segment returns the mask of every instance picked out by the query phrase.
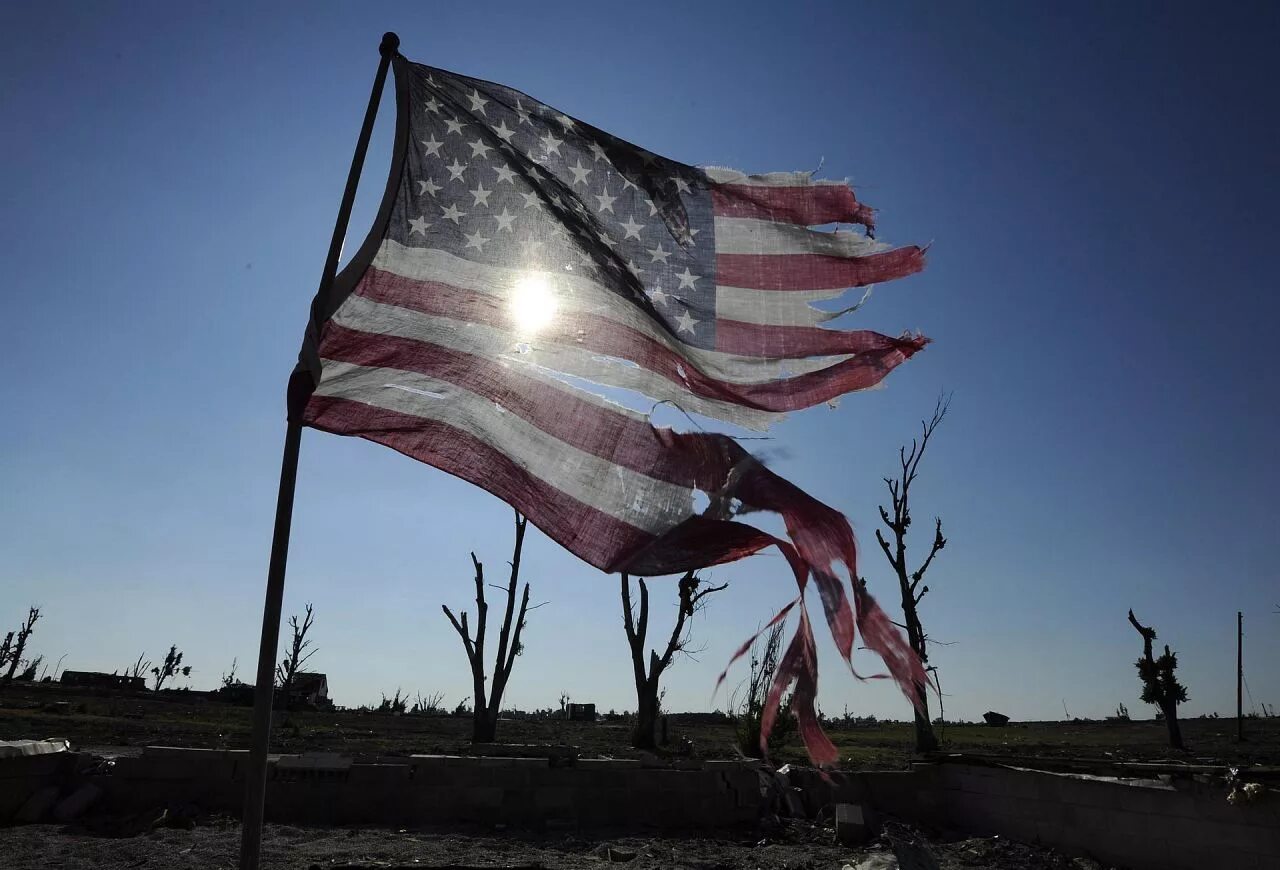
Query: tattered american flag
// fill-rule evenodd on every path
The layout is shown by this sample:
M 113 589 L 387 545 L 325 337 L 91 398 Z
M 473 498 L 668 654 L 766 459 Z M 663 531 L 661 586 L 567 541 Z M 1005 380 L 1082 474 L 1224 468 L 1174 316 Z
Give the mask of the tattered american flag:
M 722 563 L 777 545 L 787 558 L 801 591 L 775 620 L 798 608 L 800 626 L 781 660 L 768 711 L 793 684 L 793 708 L 809 753 L 818 764 L 837 759 L 814 714 L 818 660 L 803 591 L 812 576 L 837 647 L 850 666 L 856 629 L 865 646 L 879 652 L 908 698 L 925 675 L 903 639 L 858 580 L 854 536 L 846 518 L 773 473 L 726 435 L 668 429 L 600 394 L 617 390 L 740 426 L 763 429 L 784 414 L 875 385 L 927 340 L 824 327 L 837 313 L 810 304 L 920 270 L 924 255 L 918 247 L 888 248 L 871 238 L 872 214 L 845 183 L 813 180 L 807 172 L 761 175 L 692 167 L 658 156 L 506 87 L 413 63 L 395 57 L 398 121 L 391 177 L 373 232 L 330 290 L 316 298 L 302 354 L 293 411 L 311 428 L 373 440 L 478 485 L 519 509 L 551 538 L 601 571 L 661 576 Z M 789 540 L 779 539 L 734 518 L 761 509 L 782 515 Z M 852 579 L 853 608 L 835 568 L 839 563 Z M 810 230 L 828 224 L 860 225 L 865 232 Z

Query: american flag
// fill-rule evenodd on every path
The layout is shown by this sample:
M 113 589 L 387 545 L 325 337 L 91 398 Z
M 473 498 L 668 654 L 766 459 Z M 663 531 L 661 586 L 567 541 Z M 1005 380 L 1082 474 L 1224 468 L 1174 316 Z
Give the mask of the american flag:
M 908 698 L 924 674 L 900 635 L 856 579 L 852 589 L 857 615 L 834 568 L 840 562 L 856 578 L 856 546 L 847 519 L 765 468 L 727 435 L 669 429 L 607 397 L 621 391 L 739 426 L 763 430 L 783 414 L 873 386 L 925 344 L 925 338 L 832 329 L 822 324 L 840 314 L 811 304 L 920 270 L 924 259 L 919 247 L 889 248 L 871 238 L 872 214 L 845 183 L 813 180 L 807 172 L 758 175 L 689 166 L 651 153 L 507 87 L 396 58 L 398 139 L 385 201 L 370 237 L 328 293 L 316 299 L 299 367 L 311 391 L 301 414 L 309 427 L 376 441 L 482 487 L 517 508 L 559 544 L 602 571 L 660 575 L 730 561 L 774 545 L 786 554 L 801 593 L 779 616 L 799 607 L 800 627 L 783 657 L 777 693 L 795 682 L 793 708 L 814 761 L 832 762 L 835 752 L 815 718 L 816 652 L 802 593 L 812 575 L 840 654 L 850 662 L 856 625 L 865 645 L 880 652 Z M 776 511 L 785 519 L 789 541 L 772 536 L 734 518 L 755 509 Z M 865 231 L 810 229 L 827 224 L 860 225 Z

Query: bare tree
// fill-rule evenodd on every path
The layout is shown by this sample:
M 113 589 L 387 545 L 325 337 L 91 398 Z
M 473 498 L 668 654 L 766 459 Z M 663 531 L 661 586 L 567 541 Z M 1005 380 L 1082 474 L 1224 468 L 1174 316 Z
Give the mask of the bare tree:
M 23 658 L 27 643 L 40 616 L 39 608 L 31 606 L 26 620 L 16 632 L 8 632 L 3 642 L 0 646 L 0 668 L 5 668 L 3 676 L 0 680 L 0 690 L 7 686 L 13 679 Z
M 921 422 L 922 434 L 907 447 L 900 448 L 900 475 L 896 478 L 884 478 L 891 497 L 892 514 L 883 506 L 879 507 L 880 518 L 893 537 L 892 545 L 879 528 L 875 537 L 899 580 L 904 620 L 910 646 L 924 665 L 928 666 L 928 635 L 924 630 L 918 615 L 919 604 L 930 587 L 920 584 L 936 556 L 948 543 L 943 534 L 941 519 L 935 517 L 935 534 L 929 553 L 916 570 L 908 568 L 907 537 L 912 521 L 909 505 L 910 489 L 917 477 L 920 464 L 930 439 L 948 412 L 950 397 L 939 397 L 930 420 Z M 935 751 L 939 747 L 928 712 L 927 683 L 918 681 L 914 687 L 915 748 L 917 752 Z
M 313 604 L 306 603 L 304 620 L 300 623 L 296 614 L 290 617 L 289 624 L 292 630 L 292 639 L 284 660 L 277 666 L 276 682 L 282 696 L 282 703 L 287 710 L 290 703 L 290 694 L 296 675 L 300 672 L 302 667 L 317 651 L 311 647 L 312 641 L 306 637 L 313 623 Z
M 145 650 L 138 658 L 132 666 L 126 666 L 123 673 L 124 676 L 131 679 L 145 678 L 146 674 L 152 670 L 150 660 L 145 660 Z
M 192 669 L 191 666 L 181 666 L 183 653 L 177 649 L 176 645 L 172 645 L 160 667 L 153 667 L 151 671 L 155 680 L 154 691 L 159 692 L 166 680 L 179 674 L 183 676 L 189 676 Z
M 1157 637 L 1155 629 L 1141 625 L 1130 608 L 1128 615 L 1129 621 L 1143 638 L 1144 646 L 1143 656 L 1136 663 L 1143 685 L 1142 700 L 1155 705 L 1159 708 L 1167 726 L 1171 748 L 1185 750 L 1177 717 L 1177 705 L 1188 700 L 1187 689 L 1179 683 L 1174 674 L 1177 664 L 1176 656 L 1166 643 L 1163 655 L 1153 660 L 1152 643 Z
M 739 752 L 748 757 L 759 758 L 779 750 L 788 742 L 797 730 L 796 718 L 789 712 L 791 697 L 780 698 L 774 723 L 766 741 L 761 740 L 762 720 L 768 693 L 776 675 L 781 651 L 781 644 L 785 623 L 779 622 L 771 627 L 767 634 L 753 642 L 750 651 L 749 675 L 740 689 L 746 689 L 741 695 L 736 691 L 729 701 L 730 711 L 734 718 L 736 745 Z
M 677 619 L 663 653 L 650 649 L 647 672 L 644 657 L 649 618 L 649 595 L 645 580 L 638 577 L 640 596 L 639 614 L 634 613 L 630 592 L 630 575 L 621 574 L 621 591 L 625 631 L 630 648 L 638 703 L 635 727 L 632 736 L 632 746 L 649 750 L 656 746 L 656 729 L 659 712 L 659 684 L 662 675 L 671 664 L 677 652 L 687 652 L 691 633 L 691 616 L 705 606 L 704 600 L 709 595 L 727 588 L 727 584 L 713 587 L 704 584 L 694 571 L 689 571 L 679 581 L 679 606 Z
M 522 549 L 528 519 L 515 511 L 515 537 L 508 584 L 505 588 L 506 604 L 494 665 L 492 682 L 486 693 L 485 654 L 488 607 L 485 599 L 483 565 L 472 552 L 477 610 L 475 636 L 471 634 L 467 613 L 463 610 L 460 621 L 446 605 L 442 605 L 443 611 L 461 638 L 472 673 L 474 698 L 472 742 L 492 742 L 495 738 L 502 698 L 514 664 L 514 660 L 523 650 L 520 638 L 526 624 L 525 619 L 528 610 L 530 587 L 525 583 L 517 617 L 515 607 Z

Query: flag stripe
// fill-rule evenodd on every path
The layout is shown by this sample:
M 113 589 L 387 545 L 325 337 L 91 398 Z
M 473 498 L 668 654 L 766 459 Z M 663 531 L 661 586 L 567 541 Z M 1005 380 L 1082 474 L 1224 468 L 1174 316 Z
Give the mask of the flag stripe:
M 708 471 L 704 458 L 673 449 L 673 442 L 634 411 L 606 403 L 592 394 L 547 377 L 521 372 L 499 362 L 441 346 L 388 335 L 373 335 L 335 325 L 324 339 L 325 360 L 387 373 L 390 378 L 421 374 L 465 390 L 464 402 L 475 396 L 496 405 L 565 444 L 638 473 L 685 488 L 718 486 L 718 481 Z M 374 381 L 374 394 L 385 389 Z M 387 360 L 394 360 L 394 368 L 385 368 Z M 416 388 L 437 391 L 417 383 Z
M 469 432 L 443 422 L 331 396 L 313 395 L 306 405 L 306 425 L 335 434 L 359 436 L 384 445 L 483 488 L 529 516 L 537 518 L 536 525 L 552 539 L 594 567 L 608 571 L 618 556 L 640 550 L 653 541 L 654 536 L 568 495 L 507 455 Z
M 799 384 L 798 378 L 827 377 L 842 366 L 846 370 L 865 368 L 874 373 L 882 365 L 888 366 L 876 378 L 856 390 L 872 386 L 895 366 L 924 347 L 928 340 L 914 337 L 892 338 L 868 331 L 847 331 L 801 326 L 767 326 L 722 319 L 717 329 L 717 345 L 730 353 L 752 348 L 762 353 L 782 356 L 843 353 L 856 355 L 819 372 L 802 374 L 782 382 L 794 388 Z
M 717 282 L 722 285 L 769 290 L 804 290 L 846 288 L 888 281 L 919 272 L 924 266 L 923 251 L 914 245 L 861 257 L 846 258 L 804 254 L 751 255 L 747 254 L 717 254 Z
M 875 377 L 866 387 L 889 372 L 883 363 L 885 349 L 901 349 L 902 341 L 866 331 L 811 330 L 828 344 L 844 342 L 848 349 L 831 353 L 869 353 L 868 360 L 851 359 L 808 374 L 807 389 L 799 390 L 795 377 L 757 384 L 731 384 L 702 373 L 685 357 L 669 347 L 612 320 L 585 313 L 561 314 L 537 334 L 538 343 L 558 340 L 604 354 L 627 359 L 648 370 L 661 375 L 697 395 L 772 412 L 791 411 L 821 403 L 835 397 L 851 371 L 861 371 L 863 380 Z M 385 304 L 510 330 L 509 312 L 492 298 L 440 283 L 425 284 L 371 268 L 356 294 Z M 750 350 L 752 332 L 739 330 L 737 336 L 744 349 Z M 747 325 L 751 331 L 766 329 L 755 325 Z
M 764 383 L 778 378 L 780 370 L 811 371 L 827 367 L 833 360 L 780 361 L 761 354 L 726 354 L 689 345 L 659 326 L 654 319 L 636 305 L 620 298 L 617 293 L 585 278 L 558 273 L 546 277 L 565 292 L 557 293 L 557 322 L 569 312 L 584 312 L 613 321 L 663 345 L 715 379 L 733 384 Z M 500 268 L 462 259 L 440 250 L 408 247 L 387 239 L 372 265 L 375 270 L 420 282 L 424 289 L 420 295 L 428 296 L 436 284 L 492 297 L 492 310 L 501 313 L 502 320 L 494 323 L 510 333 L 514 325 L 508 316 L 513 288 L 533 273 L 529 270 Z M 544 331 L 537 336 L 540 342 L 548 333 Z
M 837 290 L 788 291 L 784 293 L 768 290 L 719 286 L 716 295 L 716 318 L 752 323 L 762 326 L 816 326 L 859 306 L 855 305 L 843 310 L 827 311 L 815 307 L 812 303 L 838 298 L 848 291 L 844 288 Z
M 675 484 L 629 468 L 642 462 L 614 463 L 607 458 L 607 436 L 622 437 L 626 418 L 578 403 L 563 392 L 534 384 L 532 401 L 575 405 L 589 417 L 580 423 L 617 428 L 589 433 L 583 446 L 594 448 L 594 453 L 559 438 L 549 429 L 564 431 L 545 410 L 532 414 L 532 420 L 511 411 L 522 404 L 506 391 L 487 388 L 487 396 L 445 379 L 432 366 L 432 356 L 449 357 L 447 349 L 392 338 L 355 334 L 339 335 L 333 351 L 327 335 L 325 341 L 326 372 L 315 395 L 347 399 L 422 419 L 444 423 L 473 435 L 537 476 L 543 469 L 556 468 L 555 486 L 565 495 L 652 534 L 665 531 L 692 513 L 692 488 L 689 483 Z M 376 366 L 377 361 L 395 359 L 395 367 Z M 343 351 L 356 362 L 328 356 Z M 455 372 L 455 380 L 467 380 L 466 376 Z
M 504 324 L 495 325 L 484 313 L 473 314 L 474 304 L 449 302 L 456 296 L 466 298 L 467 292 L 441 285 L 409 289 L 407 294 L 388 287 L 386 277 L 370 273 L 377 285 L 350 296 L 331 322 L 369 333 L 393 335 L 428 342 L 497 360 L 508 366 L 553 371 L 603 385 L 637 392 L 656 401 L 670 401 L 689 411 L 761 431 L 784 415 L 693 394 L 682 381 L 677 382 L 632 362 L 573 342 L 557 343 L 542 340 L 532 344 L 520 342 Z M 470 314 L 474 319 L 466 320 L 433 314 L 438 309 L 460 316 Z M 419 299 L 433 300 L 425 305 L 418 305 Z
M 796 187 L 781 187 L 740 184 L 713 184 L 711 190 L 713 209 L 716 217 L 747 218 L 763 219 L 807 226 L 814 226 L 832 223 L 858 223 L 870 229 L 874 226 L 874 217 L 871 209 L 857 201 L 851 189 L 844 184 L 825 184 Z
M 716 216 L 714 220 L 716 250 L 718 254 L 790 254 L 807 253 L 841 257 L 861 257 L 887 250 L 890 246 L 861 234 L 847 231 L 827 232 L 815 230 L 802 226 L 766 220 Z

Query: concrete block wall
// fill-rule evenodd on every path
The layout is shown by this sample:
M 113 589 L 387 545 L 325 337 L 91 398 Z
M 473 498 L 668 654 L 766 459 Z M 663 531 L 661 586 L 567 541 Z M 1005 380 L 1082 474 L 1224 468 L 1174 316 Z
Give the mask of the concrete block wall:
M 580 760 L 572 764 L 551 764 L 547 758 L 458 757 L 421 755 L 363 763 L 336 756 L 284 756 L 273 759 L 268 770 L 267 818 L 274 821 L 319 824 L 423 824 L 457 822 L 527 826 L 628 826 L 663 828 L 715 828 L 755 822 L 763 804 L 759 775 L 753 765 L 730 762 L 708 762 L 695 769 L 648 768 L 635 761 Z M 206 809 L 238 813 L 242 802 L 247 752 L 150 749 L 138 758 L 120 759 L 112 776 L 104 778 L 107 805 L 120 810 L 173 803 L 193 803 Z
M 1280 869 L 1280 795 L 1271 790 L 1261 801 L 1229 805 L 1223 787 L 1188 781 L 1175 787 L 1158 781 L 1127 781 L 999 767 L 949 763 L 915 765 L 911 771 L 832 774 L 828 782 L 812 769 L 788 770 L 787 780 L 801 789 L 808 814 L 839 802 L 868 806 L 875 813 L 981 835 L 999 835 L 1056 848 L 1070 855 L 1092 857 L 1108 865 L 1139 870 Z
M 896 776 L 917 780 L 917 789 L 899 787 L 890 774 L 863 774 L 872 805 L 892 814 L 984 835 L 1000 835 L 1057 848 L 1069 854 L 1092 857 L 1106 864 L 1140 870 L 1206 870 L 1219 867 L 1246 870 L 1280 868 L 1280 797 L 1273 791 L 1257 802 L 1233 806 L 1227 802 L 1225 789 L 1199 783 L 1176 787 L 1156 781 L 1129 782 L 1006 768 L 946 764 L 919 767 L 916 772 Z

